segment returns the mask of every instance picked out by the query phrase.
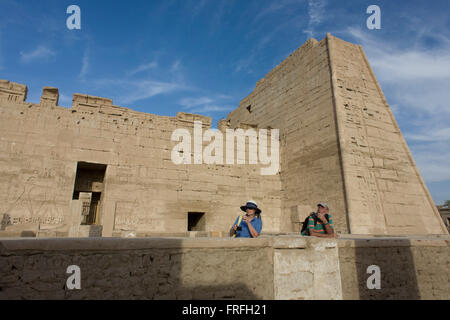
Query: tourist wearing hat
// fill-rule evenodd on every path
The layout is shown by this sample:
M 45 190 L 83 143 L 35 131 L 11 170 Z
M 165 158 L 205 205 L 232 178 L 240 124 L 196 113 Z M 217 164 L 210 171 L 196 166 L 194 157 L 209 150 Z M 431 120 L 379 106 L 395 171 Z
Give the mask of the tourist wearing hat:
M 245 216 L 238 217 L 230 231 L 230 236 L 241 238 L 256 238 L 259 236 L 262 229 L 261 211 L 255 201 L 251 200 L 244 205 L 240 207 L 242 211 L 246 212 Z
M 307 223 L 305 219 L 305 221 L 307 224 L 302 232 L 302 235 L 319 237 L 336 238 L 337 236 L 334 230 L 332 217 L 329 212 L 329 208 L 327 204 L 323 202 L 317 203 L 317 213 L 312 213 L 308 218 Z

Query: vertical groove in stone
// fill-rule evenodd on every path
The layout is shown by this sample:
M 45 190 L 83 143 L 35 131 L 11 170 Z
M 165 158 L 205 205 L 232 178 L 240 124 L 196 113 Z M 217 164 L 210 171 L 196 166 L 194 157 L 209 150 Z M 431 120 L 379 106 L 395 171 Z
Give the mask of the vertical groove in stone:
M 340 122 L 341 121 L 338 115 L 338 111 L 337 109 L 335 84 L 336 80 L 334 75 L 331 54 L 331 47 L 330 45 L 331 35 L 328 33 L 326 37 L 326 42 L 327 48 L 329 69 L 330 75 L 331 88 L 333 107 L 334 115 L 336 130 L 337 143 L 338 147 L 339 159 L 341 170 L 343 189 L 345 210 L 345 214 L 347 222 L 347 230 L 350 235 L 351 233 L 352 227 L 351 225 L 350 210 L 348 198 L 348 192 L 345 179 L 344 162 L 342 150 L 342 146 L 341 137 L 343 136 L 341 131 Z

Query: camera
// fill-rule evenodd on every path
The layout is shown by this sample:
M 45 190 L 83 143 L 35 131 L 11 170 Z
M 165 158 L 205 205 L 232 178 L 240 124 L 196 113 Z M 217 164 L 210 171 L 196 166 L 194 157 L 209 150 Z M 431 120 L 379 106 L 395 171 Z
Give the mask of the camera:
M 242 231 L 242 227 L 240 226 L 238 226 L 236 230 L 237 231 Z

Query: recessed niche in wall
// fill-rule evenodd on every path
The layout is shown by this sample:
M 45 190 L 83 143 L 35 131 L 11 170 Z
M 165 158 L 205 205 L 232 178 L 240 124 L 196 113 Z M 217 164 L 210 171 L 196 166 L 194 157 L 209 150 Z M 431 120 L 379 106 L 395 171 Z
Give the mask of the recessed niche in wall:
M 188 231 L 205 231 L 206 224 L 205 213 L 199 212 L 189 212 L 188 215 Z

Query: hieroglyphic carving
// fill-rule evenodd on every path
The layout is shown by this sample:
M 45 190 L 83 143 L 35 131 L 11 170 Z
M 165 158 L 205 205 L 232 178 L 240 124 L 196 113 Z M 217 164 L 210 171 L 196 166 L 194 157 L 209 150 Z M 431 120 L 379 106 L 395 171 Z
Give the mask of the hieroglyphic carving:
M 64 223 L 64 217 L 62 216 L 54 217 L 56 216 L 44 216 L 46 217 L 37 216 L 33 217 L 29 216 L 21 216 L 17 217 L 17 216 L 11 218 L 11 224 L 13 225 L 28 224 L 39 224 L 58 225 Z

